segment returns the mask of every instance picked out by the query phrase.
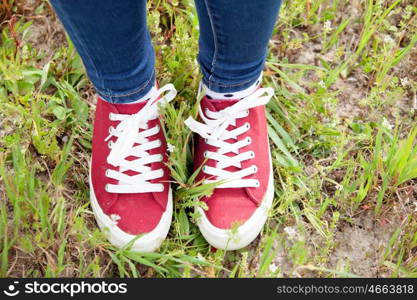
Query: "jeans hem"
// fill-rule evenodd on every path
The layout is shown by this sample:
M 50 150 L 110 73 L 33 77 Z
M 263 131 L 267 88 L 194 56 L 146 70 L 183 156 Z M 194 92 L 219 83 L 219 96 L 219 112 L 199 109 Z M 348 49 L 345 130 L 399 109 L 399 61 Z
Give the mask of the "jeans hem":
M 151 77 L 143 84 L 139 87 L 131 90 L 120 92 L 121 91 L 116 92 L 108 90 L 103 91 L 95 88 L 98 95 L 104 100 L 111 103 L 125 103 L 134 102 L 140 99 L 148 93 L 155 84 L 156 79 L 155 72 L 156 71 L 152 71 Z
M 207 78 L 207 77 L 203 75 L 203 79 L 202 80 L 205 85 L 211 90 L 218 93 L 228 93 L 241 91 L 246 89 L 252 86 L 259 79 L 262 72 L 260 72 L 257 74 L 252 78 L 239 83 L 225 83 L 208 79 Z

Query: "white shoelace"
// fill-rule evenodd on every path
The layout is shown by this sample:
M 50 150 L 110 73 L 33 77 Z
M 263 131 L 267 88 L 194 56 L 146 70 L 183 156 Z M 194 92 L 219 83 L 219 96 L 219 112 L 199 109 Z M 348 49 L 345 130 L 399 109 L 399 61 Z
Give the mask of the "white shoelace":
M 109 127 L 109 135 L 105 140 L 106 143 L 111 137 L 117 137 L 116 142 L 107 142 L 111 150 L 107 158 L 107 163 L 119 168 L 118 170 L 106 169 L 106 177 L 118 180 L 118 184 L 106 184 L 105 188 L 108 193 L 136 193 L 159 192 L 163 191 L 163 184 L 159 183 L 152 183 L 149 181 L 163 176 L 163 169 L 152 170 L 149 164 L 163 161 L 163 156 L 159 154 L 152 155 L 148 151 L 161 146 L 161 140 L 156 140 L 150 141 L 148 138 L 157 134 L 162 129 L 158 125 L 148 129 L 148 122 L 157 119 L 159 115 L 159 106 L 170 102 L 176 95 L 176 90 L 172 84 L 168 84 L 163 87 L 153 94 L 146 104 L 138 113 L 131 115 L 110 113 L 109 117 L 111 121 L 121 121 L 116 127 Z M 124 173 L 129 170 L 139 173 L 131 176 Z M 126 157 L 134 157 L 137 159 L 127 161 Z
M 223 183 L 215 187 L 217 188 L 259 187 L 259 180 L 255 179 L 244 179 L 244 177 L 257 173 L 258 169 L 256 165 L 242 169 L 242 162 L 246 160 L 250 160 L 255 157 L 255 153 L 251 151 L 240 153 L 240 149 L 250 144 L 252 140 L 250 137 L 238 141 L 238 137 L 246 132 L 250 129 L 250 125 L 247 121 L 244 125 L 227 131 L 229 125 L 236 127 L 236 120 L 240 118 L 246 118 L 249 114 L 249 109 L 267 104 L 273 96 L 274 92 L 272 88 L 260 88 L 251 95 L 242 99 L 223 110 L 217 112 L 207 109 L 203 112 L 200 105 L 199 114 L 203 122 L 199 122 L 190 117 L 184 122 L 190 129 L 204 138 L 206 143 L 217 148 L 217 152 L 207 151 L 203 154 L 207 159 L 211 159 L 217 162 L 215 167 L 205 165 L 202 169 L 203 172 L 217 178 L 214 180 L 205 180 L 205 183 L 210 183 L 222 181 Z M 232 165 L 240 170 L 235 171 L 224 170 Z M 236 142 L 225 142 L 230 139 L 234 139 Z M 228 153 L 232 153 L 235 155 L 227 156 Z

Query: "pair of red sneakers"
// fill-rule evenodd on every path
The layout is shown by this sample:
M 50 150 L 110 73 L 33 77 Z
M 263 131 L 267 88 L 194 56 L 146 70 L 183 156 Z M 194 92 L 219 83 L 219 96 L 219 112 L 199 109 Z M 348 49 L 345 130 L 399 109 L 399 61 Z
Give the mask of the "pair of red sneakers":
M 177 95 L 174 86 L 170 84 L 159 89 L 155 88 L 149 100 L 137 103 L 125 104 L 113 104 L 98 98 L 94 123 L 93 144 L 90 172 L 90 194 L 91 204 L 99 226 L 106 234 L 111 243 L 121 248 L 136 238 L 132 245 L 132 250 L 144 252 L 155 251 L 167 236 L 172 218 L 173 204 L 169 170 L 166 165 L 167 161 L 167 145 L 159 117 L 158 108 L 165 103 L 170 101 Z M 194 163 L 195 169 L 202 167 L 197 179 L 206 183 L 219 182 L 211 196 L 201 199 L 207 204 L 208 210 L 197 208 L 200 213 L 198 225 L 203 235 L 212 246 L 222 249 L 233 250 L 244 247 L 254 240 L 261 230 L 267 218 L 274 194 L 272 169 L 265 114 L 265 105 L 273 95 L 273 89 L 257 87 L 250 95 L 238 100 L 219 100 L 206 96 L 202 98 L 199 109 L 200 122 L 188 117 L 185 123 L 192 131 L 198 134 L 195 151 Z

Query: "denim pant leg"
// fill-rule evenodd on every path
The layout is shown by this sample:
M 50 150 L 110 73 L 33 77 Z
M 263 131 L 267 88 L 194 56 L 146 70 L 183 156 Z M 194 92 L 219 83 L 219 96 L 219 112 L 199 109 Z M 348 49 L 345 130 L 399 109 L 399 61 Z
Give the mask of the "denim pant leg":
M 146 23 L 146 0 L 50 0 L 51 3 L 82 59 L 89 77 L 100 96 L 107 101 L 118 103 L 124 103 L 134 101 L 145 95 L 152 87 L 155 81 L 154 66 L 154 53 L 149 32 Z
M 203 76 L 203 83 L 213 91 L 222 93 L 240 91 L 250 86 L 256 82 L 260 75 L 264 66 L 268 44 L 281 4 L 281 0 L 264 0 L 260 1 L 248 0 L 195 0 L 199 17 L 200 27 L 199 54 L 198 58 Z

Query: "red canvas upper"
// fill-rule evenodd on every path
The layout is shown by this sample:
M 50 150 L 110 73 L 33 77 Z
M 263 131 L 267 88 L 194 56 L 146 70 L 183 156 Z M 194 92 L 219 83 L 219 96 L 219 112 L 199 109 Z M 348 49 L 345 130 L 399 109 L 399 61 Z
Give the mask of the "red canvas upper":
M 236 120 L 236 126 L 231 125 L 226 129 L 230 130 L 243 125 L 248 121 L 250 124 L 250 130 L 239 136 L 237 140 L 227 140 L 227 142 L 236 142 L 244 139 L 249 136 L 252 140 L 251 144 L 240 149 L 240 153 L 248 151 L 254 151 L 256 157 L 242 162 L 242 169 L 247 168 L 253 165 L 257 165 L 258 173 L 245 177 L 245 179 L 258 179 L 260 183 L 260 187 L 228 188 L 216 188 L 211 196 L 201 199 L 207 204 L 208 209 L 205 213 L 210 222 L 216 227 L 224 229 L 230 229 L 235 223 L 242 223 L 248 220 L 261 203 L 265 195 L 268 184 L 270 173 L 270 158 L 265 110 L 265 106 L 260 106 L 249 109 L 249 115 L 244 118 L 240 118 Z M 194 168 L 197 169 L 205 162 L 204 151 L 217 151 L 216 147 L 206 144 L 205 139 L 197 135 L 194 162 Z M 205 97 L 201 101 L 201 107 L 203 112 L 207 109 L 214 111 L 220 111 L 240 100 L 216 100 Z M 200 171 L 197 180 L 208 179 L 217 179 Z M 213 160 L 207 159 L 206 165 L 214 167 L 216 162 Z M 235 167 L 229 167 L 224 170 L 232 171 L 239 170 Z M 228 156 L 235 155 L 228 152 Z
M 107 157 L 111 151 L 108 145 L 108 141 L 104 141 L 109 134 L 109 126 L 116 127 L 119 122 L 109 120 L 109 113 L 126 114 L 135 114 L 143 108 L 146 102 L 135 103 L 131 104 L 113 104 L 105 101 L 98 97 L 95 116 L 92 146 L 91 179 L 95 195 L 100 206 L 104 213 L 110 216 L 115 215 L 119 216 L 118 226 L 124 231 L 129 234 L 135 235 L 149 232 L 157 226 L 166 208 L 168 200 L 169 182 L 169 170 L 166 165 L 167 160 L 166 147 L 167 147 L 165 138 L 162 128 L 157 135 L 149 137 L 149 140 L 159 139 L 162 143 L 161 147 L 148 151 L 152 154 L 161 154 L 163 157 L 163 161 L 150 164 L 152 170 L 163 168 L 164 174 L 162 178 L 151 180 L 152 183 L 162 183 L 164 186 L 164 192 L 125 194 L 108 193 L 105 189 L 105 184 L 117 184 L 116 180 L 106 177 L 105 173 L 107 169 L 118 169 L 107 163 Z M 153 127 L 157 124 L 162 127 L 159 119 L 148 121 L 148 127 Z M 131 175 L 136 174 L 131 171 L 127 171 L 126 174 Z M 118 137 L 113 137 L 109 140 L 114 142 Z

